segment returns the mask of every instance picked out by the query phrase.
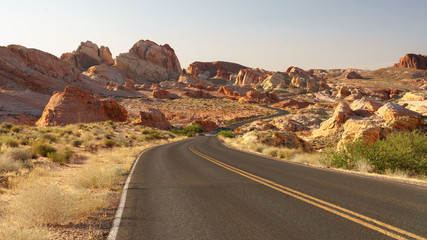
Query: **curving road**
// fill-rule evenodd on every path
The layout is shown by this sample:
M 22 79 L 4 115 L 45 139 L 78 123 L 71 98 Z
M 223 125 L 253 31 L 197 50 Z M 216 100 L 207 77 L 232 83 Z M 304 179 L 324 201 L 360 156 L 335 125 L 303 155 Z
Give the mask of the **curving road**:
M 427 235 L 427 187 L 386 181 L 324 169 L 314 168 L 266 158 L 230 149 L 224 146 L 215 137 L 201 136 L 195 138 L 154 148 L 141 155 L 130 180 L 124 211 L 118 230 L 117 239 L 181 239 L 185 240 L 218 239 L 391 239 L 425 239 Z

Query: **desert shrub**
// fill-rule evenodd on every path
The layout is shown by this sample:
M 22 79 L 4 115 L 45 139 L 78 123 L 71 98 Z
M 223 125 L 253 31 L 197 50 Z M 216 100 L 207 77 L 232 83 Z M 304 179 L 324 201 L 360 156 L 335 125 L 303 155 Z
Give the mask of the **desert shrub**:
M 8 221 L 4 220 L 4 222 L 0 224 L 0 239 L 26 240 L 43 240 L 50 239 L 51 235 L 46 227 L 38 226 L 30 226 L 21 223 Z
M 52 161 L 60 163 L 65 163 L 69 162 L 69 160 L 73 153 L 71 149 L 67 148 L 66 148 L 62 151 L 51 152 L 47 153 L 47 157 L 51 159 Z
M 82 143 L 82 141 L 77 139 L 76 139 L 72 141 L 71 144 L 73 147 L 80 147 Z
M 386 139 L 380 140 L 374 143 L 367 142 L 360 140 L 346 143 L 343 149 L 327 153 L 327 164 L 336 167 L 348 169 L 353 169 L 361 165 L 360 161 L 365 161 L 373 167 L 372 171 L 379 173 L 384 173 L 388 170 L 395 171 L 405 171 L 412 175 L 427 175 L 427 134 L 417 131 L 411 132 L 397 132 L 389 134 Z
M 94 189 L 115 189 L 120 182 L 120 176 L 123 172 L 122 168 L 112 167 L 108 168 L 104 168 L 96 166 L 91 166 L 81 170 L 78 175 L 75 179 L 74 184 L 79 187 Z
M 7 146 L 10 147 L 14 148 L 19 146 L 19 145 L 18 141 L 14 138 L 9 136 L 4 136 L 1 140 L 2 143 Z
M 60 187 L 52 184 L 47 185 L 43 184 L 36 184 L 30 188 L 23 190 L 16 199 L 17 206 L 15 206 L 21 210 L 15 212 L 18 214 L 17 218 L 23 222 L 25 222 L 30 225 L 41 226 L 49 225 L 66 224 L 72 221 L 77 205 L 75 197 L 71 194 L 62 190 Z
M 104 123 L 107 125 L 114 125 L 114 122 L 111 120 L 109 120 Z
M 13 128 L 12 126 L 10 130 L 15 133 L 19 133 L 21 131 L 21 127 L 17 126 L 13 126 Z
M 107 139 L 103 139 L 103 145 L 106 147 L 111 148 L 115 146 L 115 144 L 116 144 L 114 140 L 110 139 L 105 138 Z
M 16 160 L 11 157 L 4 154 L 3 154 L 1 155 L 0 156 L 0 173 L 5 172 L 16 171 L 24 167 L 23 163 L 20 161 Z
M 31 158 L 32 157 L 32 153 L 28 149 L 18 148 L 14 148 L 9 150 L 5 153 L 5 156 L 8 156 L 14 160 L 23 161 L 24 161 Z
M 43 143 L 39 143 L 39 142 L 34 144 L 32 149 L 35 154 L 38 154 L 44 157 L 47 157 L 49 153 L 53 153 L 57 151 L 55 148 L 49 145 Z
M 171 131 L 176 134 L 185 136 L 192 137 L 197 135 L 197 133 L 199 133 L 203 132 L 203 128 L 198 124 L 194 124 L 190 125 L 180 129 L 172 129 Z
M 57 142 L 57 138 L 52 134 L 48 133 L 46 133 L 44 134 L 40 137 L 41 142 L 42 141 L 47 141 L 51 143 L 53 143 Z
M 8 130 L 12 128 L 14 125 L 11 123 L 7 122 L 3 122 L 1 125 L 2 128 L 4 129 L 8 129 Z
M 25 138 L 20 138 L 18 141 L 20 145 L 24 145 L 25 146 L 29 144 L 30 142 L 28 138 L 24 137 Z
M 234 138 L 236 135 L 230 130 L 222 130 L 216 134 L 219 136 L 220 136 L 228 138 Z
M 277 157 L 278 155 L 278 149 L 274 148 L 267 148 L 263 150 L 263 153 L 271 157 Z

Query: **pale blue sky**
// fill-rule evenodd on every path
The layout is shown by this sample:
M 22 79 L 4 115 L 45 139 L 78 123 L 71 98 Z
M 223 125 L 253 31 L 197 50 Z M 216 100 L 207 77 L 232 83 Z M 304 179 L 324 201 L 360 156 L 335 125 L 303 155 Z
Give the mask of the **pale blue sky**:
M 408 52 L 427 54 L 427 0 L 367 0 L 351 1 L 343 0 L 305 1 L 265 0 L 261 1 L 225 0 L 206 1 L 200 0 L 161 1 L 91 0 L 33 0 L 0 0 L 0 45 L 18 44 L 46 51 L 58 56 L 62 53 L 75 50 L 81 41 L 90 40 L 98 44 L 110 47 L 113 57 L 130 49 L 134 43 L 141 39 L 149 39 L 160 44 L 169 43 L 175 50 L 183 68 L 195 61 L 214 61 L 219 60 L 235 62 L 251 67 L 259 67 L 269 70 L 283 70 L 292 65 L 304 68 L 352 68 L 374 69 L 391 65 Z

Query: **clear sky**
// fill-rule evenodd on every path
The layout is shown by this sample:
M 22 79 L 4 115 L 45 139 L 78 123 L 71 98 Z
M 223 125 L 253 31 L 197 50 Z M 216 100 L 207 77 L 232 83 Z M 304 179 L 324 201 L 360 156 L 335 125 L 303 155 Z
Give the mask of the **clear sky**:
M 140 39 L 149 39 L 160 44 L 169 43 L 175 50 L 183 68 L 195 61 L 215 61 L 219 60 L 235 62 L 251 67 L 259 67 L 269 70 L 283 70 L 292 65 L 306 69 L 313 68 L 350 68 L 373 69 L 390 66 L 408 52 L 427 54 L 427 1 L 423 0 L 313 0 L 309 1 L 265 0 L 261 1 L 243 0 L 158 0 L 101 0 L 0 0 L 0 45 L 18 44 L 52 53 L 57 56 L 75 50 L 82 41 L 90 40 L 99 45 L 108 46 L 114 56 L 127 51 Z

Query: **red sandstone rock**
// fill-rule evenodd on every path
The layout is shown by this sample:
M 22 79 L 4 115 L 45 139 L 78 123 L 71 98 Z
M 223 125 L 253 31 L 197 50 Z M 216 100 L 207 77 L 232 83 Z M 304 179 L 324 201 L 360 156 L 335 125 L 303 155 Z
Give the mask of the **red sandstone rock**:
M 208 132 L 211 131 L 218 129 L 219 127 L 215 122 L 208 120 L 195 120 L 197 121 L 193 121 L 192 124 L 199 124 L 203 129 L 203 130 Z
M 169 99 L 173 97 L 172 94 L 170 94 L 167 90 L 159 89 L 155 89 L 154 91 L 153 89 L 152 96 L 155 98 L 165 99 Z
M 300 109 L 308 107 L 311 103 L 310 102 L 302 101 L 298 101 L 293 99 L 289 99 L 281 102 L 277 103 L 273 105 L 272 106 L 272 107 L 284 109 Z
M 395 63 L 394 66 L 395 67 L 406 68 L 411 68 L 418 69 L 427 70 L 427 57 L 426 55 L 414 54 L 406 54 L 404 57 L 400 58 L 399 63 Z
M 134 123 L 150 127 L 162 129 L 168 129 L 170 128 L 170 124 L 163 113 L 161 111 L 154 109 L 148 109 L 148 111 L 141 111 L 140 114 L 140 119 Z
M 236 74 L 242 69 L 248 68 L 247 67 L 234 63 L 218 61 L 216 62 L 195 62 L 189 65 L 186 70 L 188 74 L 190 74 L 196 77 L 197 77 L 205 72 L 209 72 L 208 78 L 219 78 L 223 79 L 228 80 L 232 74 Z
M 345 78 L 348 79 L 363 79 L 363 77 L 361 75 L 354 71 L 349 72 L 348 74 L 346 74 Z
M 107 64 L 112 65 L 114 61 L 113 60 L 111 53 L 108 47 L 102 46 L 100 48 L 95 44 L 90 41 L 82 42 L 77 49 L 71 53 L 65 53 L 61 55 L 61 59 L 69 63 L 73 66 L 77 68 L 81 71 L 85 71 L 91 67 L 97 65 L 103 64 Z
M 268 77 L 274 74 L 274 72 L 270 72 L 259 68 L 249 68 L 245 69 L 241 69 L 239 72 L 234 85 L 238 85 L 242 86 L 254 84 L 261 83 Z
M 422 119 L 422 115 L 418 113 L 405 108 L 402 106 L 398 104 L 389 102 L 384 105 L 378 109 L 377 114 L 381 117 L 387 120 L 390 120 L 405 116 L 408 117 L 412 117 L 420 120 L 421 123 Z
M 63 92 L 58 92 L 53 95 L 44 110 L 41 118 L 36 123 L 37 126 L 54 126 L 78 123 L 84 123 L 97 122 L 109 120 L 118 121 L 126 121 L 127 117 L 127 112 L 125 108 L 120 105 L 115 101 L 110 99 L 106 100 L 101 100 L 75 86 L 67 86 Z
M 128 53 L 123 53 L 116 57 L 115 66 L 150 81 L 158 82 L 171 79 L 177 79 L 183 73 L 178 59 L 173 49 L 168 44 L 160 45 L 148 40 L 140 40 L 130 49 Z
M 124 85 L 124 88 L 128 90 L 133 91 L 135 90 L 135 85 L 133 80 L 131 79 L 127 79 Z
M 290 67 L 286 70 L 286 73 L 295 73 L 305 76 L 309 76 L 310 74 L 302 69 L 297 67 L 292 66 Z

